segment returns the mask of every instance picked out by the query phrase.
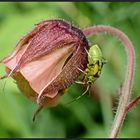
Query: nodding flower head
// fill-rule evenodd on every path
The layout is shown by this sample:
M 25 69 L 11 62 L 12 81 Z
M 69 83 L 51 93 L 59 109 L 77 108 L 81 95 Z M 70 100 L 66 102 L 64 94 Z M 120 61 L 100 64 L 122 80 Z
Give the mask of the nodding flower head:
M 63 95 L 63 91 L 73 83 L 73 82 L 81 73 L 77 67 L 83 70 L 86 68 L 87 60 L 87 54 L 85 50 L 89 50 L 89 46 L 85 36 L 81 30 L 77 28 L 63 20 L 46 20 L 36 25 L 36 26 L 31 32 L 26 35 L 19 41 L 11 55 L 3 59 L 2 62 L 6 67 L 7 77 L 12 76 L 15 80 L 19 88 L 28 98 L 37 103 L 43 106 L 47 106 L 49 107 L 57 105 L 59 98 Z

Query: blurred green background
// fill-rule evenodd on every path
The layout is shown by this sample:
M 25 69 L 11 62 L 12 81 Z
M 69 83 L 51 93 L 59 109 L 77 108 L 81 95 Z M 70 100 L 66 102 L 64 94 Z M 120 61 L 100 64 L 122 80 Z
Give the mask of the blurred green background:
M 80 138 L 78 137 L 86 138 L 107 137 L 112 125 L 113 118 L 117 105 L 119 99 L 117 94 L 123 82 L 125 74 L 127 61 L 126 60 L 126 55 L 122 44 L 115 38 L 109 35 L 102 34 L 88 38 L 91 44 L 97 44 L 101 47 L 104 57 L 109 61 L 103 68 L 101 76 L 95 83 L 90 90 L 90 96 L 84 96 L 79 100 L 69 105 L 66 105 L 67 103 L 81 94 L 86 88 L 76 84 L 74 84 L 70 87 L 68 93 L 61 98 L 60 104 L 56 107 L 42 110 L 38 116 L 35 123 L 32 122 L 32 116 L 37 107 L 37 105 L 33 103 L 28 99 L 24 97 L 17 87 L 12 78 L 0 81 L 0 137 L 18 137 L 22 138 L 31 137 L 42 137 L 53 138 L 57 137 L 72 138 Z M 59 18 L 67 20 L 81 29 L 89 26 L 101 24 L 114 26 L 125 32 L 133 42 L 136 52 L 136 65 L 132 99 L 140 94 L 140 76 L 139 71 L 140 67 L 139 63 L 140 57 L 140 46 L 139 48 L 140 41 L 139 37 L 140 31 L 140 3 L 134 2 L 129 3 L 117 2 L 63 2 L 0 2 L 0 57 L 1 59 L 11 53 L 19 39 L 32 30 L 35 24 L 43 20 Z M 136 107 L 135 107 L 129 111 L 126 118 L 119 137 L 140 137 L 140 103 L 137 103 Z M 0 64 L 0 75 L 4 75 L 4 66 Z

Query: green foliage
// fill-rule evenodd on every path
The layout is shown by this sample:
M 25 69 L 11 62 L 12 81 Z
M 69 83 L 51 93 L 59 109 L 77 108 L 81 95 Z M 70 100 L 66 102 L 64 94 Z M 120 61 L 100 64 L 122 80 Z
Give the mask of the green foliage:
M 101 75 L 90 90 L 90 95 L 82 97 L 81 99 L 69 105 L 65 104 L 80 95 L 86 89 L 80 85 L 74 84 L 70 87 L 68 93 L 63 96 L 58 106 L 54 108 L 44 109 L 38 116 L 35 123 L 32 122 L 32 116 L 33 112 L 37 107 L 37 105 L 33 103 L 28 99 L 24 97 L 17 87 L 12 78 L 9 78 L 0 82 L 0 137 L 18 137 L 22 138 L 29 137 L 69 137 L 107 137 L 112 123 L 113 117 L 118 101 L 118 90 L 123 82 L 126 68 L 126 57 L 123 46 L 117 39 L 112 37 L 109 35 L 97 35 L 89 38 L 90 44 L 98 44 L 102 50 L 104 58 L 108 60 L 108 63 L 103 67 Z M 139 71 L 140 67 L 139 63 L 140 57 L 139 53 L 140 49 L 139 45 L 140 43 L 139 35 L 140 31 L 140 3 L 135 2 L 131 3 L 115 2 L 88 2 L 84 3 L 80 2 L 40 2 L 1 2 L 0 7 L 0 59 L 8 55 L 14 48 L 17 42 L 22 36 L 31 31 L 34 25 L 35 24 L 45 19 L 58 18 L 66 19 L 77 26 L 81 28 L 99 24 L 111 25 L 116 27 L 125 32 L 130 38 L 135 46 L 136 54 L 136 67 L 133 91 L 133 97 L 140 95 L 139 90 L 140 76 Z M 133 108 L 127 115 L 120 137 L 140 137 L 140 132 L 139 134 L 140 126 L 139 124 L 140 120 L 140 104 L 137 104 L 137 108 Z M 1 64 L 0 69 L 0 75 L 4 75 L 4 68 Z

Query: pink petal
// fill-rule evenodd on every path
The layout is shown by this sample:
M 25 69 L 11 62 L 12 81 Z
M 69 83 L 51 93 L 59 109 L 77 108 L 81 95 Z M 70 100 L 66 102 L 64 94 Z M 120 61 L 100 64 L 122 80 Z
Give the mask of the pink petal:
M 67 58 L 71 55 L 73 47 L 73 45 L 69 45 L 57 49 L 52 52 L 51 53 L 36 60 L 28 63 L 22 67 L 21 67 L 20 71 L 21 73 L 29 83 L 31 87 L 35 92 L 39 94 L 39 93 L 43 92 L 44 88 L 46 88 L 60 73 L 61 72 Z M 25 46 L 25 48 L 19 51 L 18 54 L 9 61 L 6 63 L 5 63 L 8 68 L 12 70 L 17 65 L 19 60 L 24 52 L 26 48 Z M 47 94 L 48 96 L 48 97 L 52 98 L 56 96 L 58 92 L 58 91 L 53 90 L 51 94 Z

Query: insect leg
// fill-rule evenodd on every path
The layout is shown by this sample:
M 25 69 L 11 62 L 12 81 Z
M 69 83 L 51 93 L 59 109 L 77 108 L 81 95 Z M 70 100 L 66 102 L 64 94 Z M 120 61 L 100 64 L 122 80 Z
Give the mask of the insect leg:
M 81 81 L 74 81 L 75 83 L 85 85 L 85 83 Z
M 86 92 L 84 92 L 79 96 L 73 100 L 66 104 L 69 104 L 75 101 L 76 101 L 86 94 L 89 89 L 90 85 L 88 85 L 85 91 Z
M 76 66 L 77 69 L 86 75 L 87 75 L 87 73 Z

